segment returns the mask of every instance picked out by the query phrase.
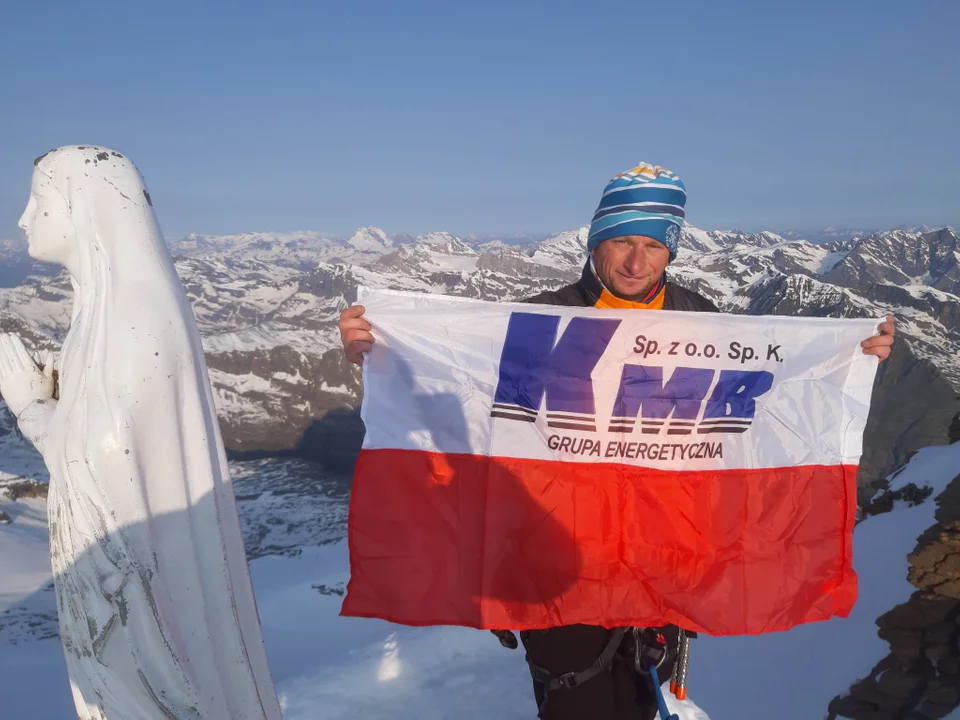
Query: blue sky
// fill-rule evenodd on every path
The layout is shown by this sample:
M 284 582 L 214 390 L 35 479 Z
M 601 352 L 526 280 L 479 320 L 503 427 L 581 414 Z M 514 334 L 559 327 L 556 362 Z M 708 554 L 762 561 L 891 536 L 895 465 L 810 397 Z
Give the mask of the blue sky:
M 370 223 L 396 234 L 444 229 L 460 233 L 549 232 L 588 223 L 606 180 L 642 159 L 674 170 L 688 185 L 688 220 L 701 227 L 794 229 L 960 223 L 960 60 L 956 48 L 960 2 L 912 2 L 580 2 L 441 2 L 352 0 L 344 2 L 119 3 L 10 0 L 3 9 L 0 41 L 0 237 L 15 237 L 34 157 L 59 144 L 105 144 L 129 155 L 142 168 L 166 235 L 307 229 L 343 234 Z

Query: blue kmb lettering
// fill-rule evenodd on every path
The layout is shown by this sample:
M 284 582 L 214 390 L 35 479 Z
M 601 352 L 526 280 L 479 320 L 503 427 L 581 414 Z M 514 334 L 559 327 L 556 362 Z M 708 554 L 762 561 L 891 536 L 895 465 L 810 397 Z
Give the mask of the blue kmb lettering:
M 595 415 L 596 410 L 591 375 L 619 325 L 621 320 L 578 317 L 572 318 L 557 342 L 556 337 L 561 317 L 531 313 L 513 313 L 510 318 L 500 362 L 499 378 L 494 400 L 495 408 L 505 406 L 537 412 L 545 394 L 547 412 Z
M 665 385 L 663 381 L 663 368 L 656 366 L 628 365 L 623 367 L 620 385 L 613 409 L 613 418 L 635 419 L 642 409 L 644 418 L 665 419 L 673 413 L 673 419 L 694 420 L 698 417 L 705 397 L 713 381 L 714 373 L 713 369 L 677 367 Z
M 721 433 L 742 433 L 748 429 L 756 413 L 756 399 L 771 389 L 774 375 L 766 371 L 721 371 L 711 397 L 706 397 L 716 375 L 714 369 L 677 367 L 667 381 L 663 382 L 663 368 L 658 366 L 624 365 L 608 431 L 631 433 L 634 429 L 639 415 L 642 434 L 660 434 L 665 426 L 668 435 L 689 435 L 696 429 L 698 434 Z M 703 408 L 703 416 L 697 421 Z
M 756 399 L 770 390 L 773 383 L 773 374 L 767 371 L 749 371 L 725 370 L 720 373 L 717 384 L 706 405 L 703 421 L 731 418 L 753 419 L 756 411 Z
M 592 373 L 620 324 L 620 320 L 578 317 L 571 319 L 558 341 L 559 316 L 533 313 L 513 313 L 510 318 L 500 362 L 498 382 L 491 416 L 534 423 L 545 396 L 549 424 L 554 427 L 593 432 L 596 410 Z M 665 382 L 661 366 L 624 364 L 612 415 L 609 432 L 632 432 L 639 418 L 642 433 L 659 434 L 665 427 L 668 434 L 738 433 L 748 430 L 756 412 L 756 399 L 773 388 L 773 374 L 767 371 L 723 370 L 719 372 L 706 368 L 676 367 Z

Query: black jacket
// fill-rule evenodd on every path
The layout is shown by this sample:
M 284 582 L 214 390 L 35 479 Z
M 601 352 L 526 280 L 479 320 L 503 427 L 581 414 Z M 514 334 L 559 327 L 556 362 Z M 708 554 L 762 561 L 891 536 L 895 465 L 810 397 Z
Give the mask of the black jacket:
M 617 657 L 611 673 L 598 675 L 572 689 L 560 689 L 550 693 L 542 715 L 543 720 L 652 720 L 656 714 L 656 703 L 649 677 L 634 672 L 632 663 L 625 657 Z M 521 637 L 530 661 L 556 675 L 584 670 L 594 663 L 607 643 L 609 631 L 599 626 L 575 625 L 546 630 L 522 632 Z M 531 303 L 583 307 L 593 307 L 604 288 L 587 262 L 579 281 L 554 291 L 548 291 L 524 300 Z M 719 312 L 715 305 L 700 295 L 673 284 L 667 280 L 663 309 L 700 312 Z M 676 648 L 678 628 L 670 627 L 663 630 L 672 648 Z M 672 657 L 660 669 L 661 682 L 669 677 L 672 671 Z M 542 688 L 534 682 L 535 699 L 539 707 L 544 699 Z

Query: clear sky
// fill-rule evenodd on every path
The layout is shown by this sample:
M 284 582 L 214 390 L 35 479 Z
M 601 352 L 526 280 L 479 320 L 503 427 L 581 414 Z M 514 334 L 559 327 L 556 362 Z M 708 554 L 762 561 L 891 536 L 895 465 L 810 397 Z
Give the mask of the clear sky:
M 108 145 L 132 157 L 145 176 L 166 235 L 312 229 L 341 234 L 371 223 L 395 234 L 444 230 L 460 233 L 548 232 L 587 224 L 607 179 L 642 159 L 672 169 L 688 184 L 688 220 L 704 228 L 794 229 L 960 223 L 960 1 L 918 1 L 695 2 L 520 0 L 368 0 L 292 2 L 97 2 L 6 0 L 0 13 L 0 238 L 17 236 L 16 220 L 25 204 L 33 158 L 60 144 Z

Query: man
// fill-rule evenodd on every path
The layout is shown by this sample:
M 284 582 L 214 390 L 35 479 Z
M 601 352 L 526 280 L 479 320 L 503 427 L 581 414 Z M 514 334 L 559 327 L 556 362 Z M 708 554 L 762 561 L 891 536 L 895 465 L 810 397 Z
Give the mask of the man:
M 525 300 L 532 303 L 584 307 L 707 312 L 719 312 L 707 298 L 668 282 L 665 269 L 676 256 L 687 196 L 682 181 L 670 171 L 644 163 L 612 179 L 604 191 L 590 227 L 587 244 L 589 255 L 579 281 L 558 290 L 547 292 Z M 631 657 L 621 654 L 614 657 L 610 671 L 596 674 L 576 686 L 548 688 L 543 678 L 584 671 L 598 660 L 608 644 L 612 633 L 603 627 L 578 625 L 521 633 L 533 672 L 535 696 L 542 720 L 652 720 L 657 710 L 650 681 L 635 674 Z M 363 353 L 370 350 L 374 340 L 362 306 L 353 306 L 342 313 L 339 325 L 347 359 L 361 365 Z M 879 335 L 862 342 L 863 351 L 884 360 L 890 354 L 894 331 L 894 318 L 888 315 Z M 663 665 L 660 672 L 669 676 L 669 664 Z M 675 637 L 676 629 L 665 634 Z

